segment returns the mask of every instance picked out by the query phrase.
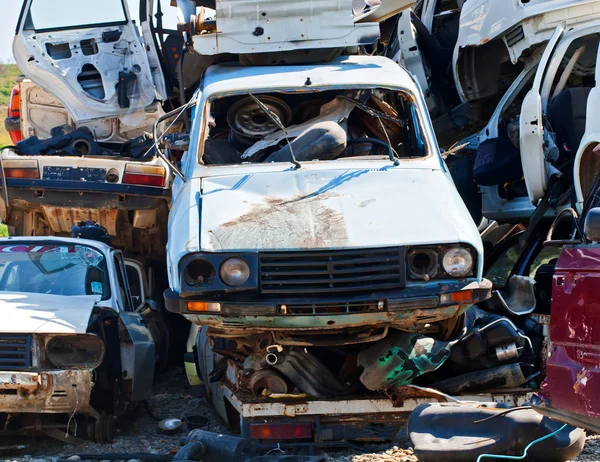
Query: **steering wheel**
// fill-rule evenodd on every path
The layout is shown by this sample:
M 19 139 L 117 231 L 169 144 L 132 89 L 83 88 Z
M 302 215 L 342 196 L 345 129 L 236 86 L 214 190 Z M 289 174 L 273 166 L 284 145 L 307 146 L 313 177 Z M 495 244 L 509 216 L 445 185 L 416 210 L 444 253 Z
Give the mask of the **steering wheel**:
M 385 141 L 375 138 L 356 138 L 347 140 L 347 147 L 345 153 L 349 147 L 356 144 L 364 144 L 368 143 L 372 145 L 368 155 L 374 155 L 381 154 L 377 152 L 376 147 L 379 146 L 384 147 L 387 152 L 390 148 L 393 151 L 396 157 L 400 157 L 390 144 Z M 345 157 L 350 157 L 349 155 Z

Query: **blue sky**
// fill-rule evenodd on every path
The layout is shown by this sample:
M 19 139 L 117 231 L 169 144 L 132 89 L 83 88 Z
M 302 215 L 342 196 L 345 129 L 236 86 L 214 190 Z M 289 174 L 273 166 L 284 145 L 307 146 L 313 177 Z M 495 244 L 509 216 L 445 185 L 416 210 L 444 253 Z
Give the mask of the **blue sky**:
M 12 55 L 12 43 L 18 18 L 22 4 L 22 0 L 0 0 L 0 61 L 5 62 L 14 62 Z M 138 19 L 139 0 L 127 0 L 128 2 L 130 11 L 134 19 Z M 176 12 L 174 8 L 168 7 L 170 1 L 166 0 L 162 0 L 161 4 L 165 13 L 169 10 L 169 16 L 173 19 Z M 100 0 L 99 4 L 103 3 Z

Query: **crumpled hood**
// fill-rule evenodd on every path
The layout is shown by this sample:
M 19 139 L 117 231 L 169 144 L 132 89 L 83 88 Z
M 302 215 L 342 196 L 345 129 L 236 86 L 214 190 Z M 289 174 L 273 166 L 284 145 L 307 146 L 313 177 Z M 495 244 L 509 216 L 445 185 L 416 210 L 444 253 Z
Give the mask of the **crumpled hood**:
M 0 333 L 85 333 L 93 309 L 98 296 L 69 296 L 16 292 L 0 292 L 0 316 L 2 320 L 0 327 Z
M 443 171 L 434 169 L 387 167 L 379 169 L 295 170 L 291 169 L 283 172 L 266 172 L 206 178 L 202 179 L 200 249 L 204 251 L 284 250 L 379 247 L 387 246 L 466 242 L 471 244 L 481 252 L 481 242 L 478 231 L 452 182 Z

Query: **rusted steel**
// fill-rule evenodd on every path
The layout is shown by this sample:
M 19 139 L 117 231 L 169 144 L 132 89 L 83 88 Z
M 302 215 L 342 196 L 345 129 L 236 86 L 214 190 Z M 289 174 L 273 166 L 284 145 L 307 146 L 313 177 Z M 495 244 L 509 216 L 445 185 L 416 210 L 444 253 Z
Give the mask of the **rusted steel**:
M 385 393 L 391 401 L 394 407 L 404 407 L 406 400 L 413 400 L 419 398 L 435 399 L 439 402 L 449 402 L 442 394 L 429 391 L 413 387 L 402 386 L 404 387 L 389 387 L 384 390 Z
M 90 396 L 93 384 L 91 371 L 83 370 L 60 370 L 62 371 L 32 372 L 0 372 L 0 410 L 7 413 L 91 413 Z

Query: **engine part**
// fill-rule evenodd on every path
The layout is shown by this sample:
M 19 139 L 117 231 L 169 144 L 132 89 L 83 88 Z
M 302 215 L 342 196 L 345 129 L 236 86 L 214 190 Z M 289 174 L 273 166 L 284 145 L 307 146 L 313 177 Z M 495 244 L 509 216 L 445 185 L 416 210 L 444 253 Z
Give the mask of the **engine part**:
M 151 133 L 145 133 L 145 134 L 130 140 L 124 143 L 121 148 L 120 155 L 123 157 L 130 157 L 135 159 L 144 160 L 151 159 L 157 155 L 157 151 Z
M 331 160 L 337 157 L 346 149 L 347 143 L 347 132 L 336 122 L 328 121 L 316 123 L 307 129 L 291 142 L 269 156 L 265 162 L 288 162 L 292 159 L 290 149 L 291 145 L 296 161 L 327 160 Z
M 16 147 L 20 154 L 25 155 L 51 155 L 80 156 L 89 155 L 93 156 L 104 155 L 111 155 L 110 151 L 100 146 L 94 139 L 93 133 L 86 127 L 81 127 L 74 130 L 70 125 L 65 125 L 56 127 L 51 130 L 51 138 L 45 140 L 41 140 L 36 136 L 30 137 L 17 143 Z
M 443 460 L 455 462 L 475 461 L 480 454 L 514 455 L 521 455 L 529 443 L 560 428 L 564 424 L 542 416 L 532 409 L 514 410 L 501 416 L 498 414 L 507 410 L 502 408 L 485 408 L 453 403 L 451 404 L 428 404 L 420 405 L 411 413 L 408 424 L 408 431 L 418 460 L 425 462 Z M 562 461 L 574 459 L 582 450 L 585 443 L 585 431 L 574 427 L 567 427 L 556 435 L 529 448 L 527 460 Z M 499 416 L 490 420 L 484 420 L 495 416 Z
M 329 369 L 322 364 L 319 360 L 305 349 L 297 348 L 292 347 L 288 349 L 280 348 L 280 352 L 275 350 L 270 346 L 268 352 L 265 358 L 268 364 L 272 366 L 288 379 L 302 391 L 312 396 L 323 398 L 329 398 L 346 394 L 348 390 L 332 373 Z
M 75 225 L 71 227 L 71 237 L 76 238 L 95 240 L 102 242 L 108 245 L 111 245 L 111 238 L 108 232 L 104 227 L 93 221 L 88 220 L 79 222 L 76 227 Z
M 522 386 L 526 383 L 533 372 L 533 366 L 525 363 L 514 363 L 491 368 L 467 373 L 449 378 L 431 385 L 431 387 L 448 394 L 470 392 L 484 391 L 493 389 L 514 388 Z
M 462 373 L 480 370 L 485 370 L 511 362 L 515 362 L 525 358 L 527 362 L 533 356 L 533 346 L 530 339 L 508 318 L 493 313 L 489 313 L 473 306 L 466 314 L 468 332 L 455 346 L 446 364 L 440 370 L 438 376 L 447 377 L 452 377 Z
M 278 375 L 274 370 L 261 370 L 251 375 L 250 382 L 250 388 L 255 396 L 262 397 L 263 391 L 267 390 L 272 393 L 285 394 L 288 392 L 288 387 L 284 379 Z
M 280 129 L 277 125 L 251 97 L 247 97 L 238 101 L 230 107 L 227 113 L 227 121 L 229 126 L 235 133 L 239 139 L 246 140 L 251 143 L 262 138 Z M 284 101 L 279 98 L 265 95 L 257 97 L 266 107 L 276 115 L 284 126 L 288 126 L 292 119 L 292 112 L 290 108 Z
M 307 121 L 301 124 L 287 127 L 286 131 L 278 130 L 268 135 L 245 150 L 241 157 L 244 159 L 251 159 L 260 151 L 264 149 L 275 145 L 287 138 L 295 138 L 317 123 L 325 121 L 333 121 L 345 125 L 349 115 L 356 106 L 356 102 L 348 100 L 340 96 L 338 96 L 323 106 L 322 106 L 318 117 Z
M 182 439 L 183 446 L 172 460 L 200 460 L 204 462 L 219 462 L 244 460 L 249 457 L 256 454 L 249 440 L 227 435 L 210 432 L 202 430 L 194 430 Z
M 360 377 L 360 381 L 370 390 L 380 390 L 390 387 L 406 385 L 412 382 L 415 378 L 439 368 L 448 358 L 453 347 L 464 334 L 464 328 L 455 339 L 448 341 L 439 340 L 416 333 L 401 333 L 387 338 L 362 351 L 358 355 L 358 365 L 362 366 L 364 370 Z

